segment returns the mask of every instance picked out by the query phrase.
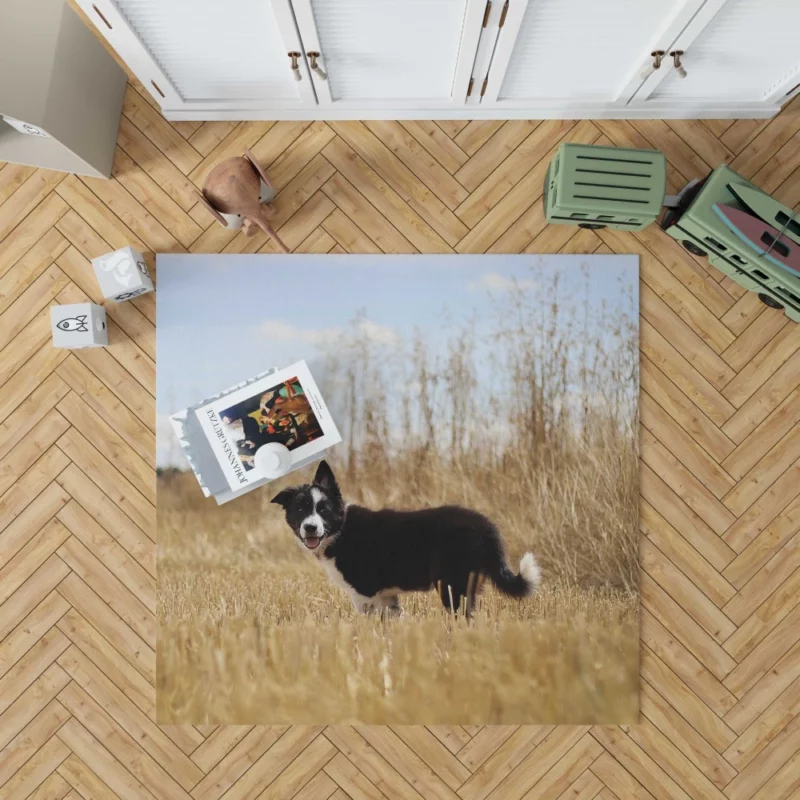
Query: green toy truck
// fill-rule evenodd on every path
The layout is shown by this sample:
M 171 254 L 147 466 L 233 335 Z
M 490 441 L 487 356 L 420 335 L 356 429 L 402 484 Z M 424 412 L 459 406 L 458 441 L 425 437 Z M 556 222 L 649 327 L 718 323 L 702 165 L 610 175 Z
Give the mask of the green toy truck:
M 678 208 L 668 208 L 659 226 L 668 234 L 682 243 L 685 249 L 697 256 L 707 256 L 711 264 L 748 290 L 756 292 L 761 300 L 770 307 L 784 309 L 787 316 L 795 322 L 800 322 L 800 275 L 790 273 L 761 257 L 728 227 L 714 210 L 714 204 L 722 204 L 747 211 L 736 196 L 729 190 L 728 185 L 743 185 L 760 191 L 728 166 L 720 166 L 705 179 L 682 196 Z
M 547 221 L 554 224 L 570 224 L 589 229 L 611 228 L 637 231 L 656 221 L 667 205 L 659 226 L 697 257 L 708 257 L 710 263 L 743 287 L 757 293 L 762 302 L 771 307 L 784 310 L 789 319 L 800 323 L 800 273 L 786 264 L 781 251 L 792 251 L 795 265 L 800 241 L 800 219 L 727 166 L 720 166 L 701 181 L 692 181 L 676 196 L 666 196 L 666 159 L 660 151 L 617 148 L 591 145 L 561 144 L 549 167 L 544 182 L 543 200 Z M 766 239 L 749 243 L 722 219 L 739 211 L 763 221 L 764 230 L 773 232 L 769 244 L 761 245 Z M 736 190 L 750 198 L 751 208 L 746 208 Z

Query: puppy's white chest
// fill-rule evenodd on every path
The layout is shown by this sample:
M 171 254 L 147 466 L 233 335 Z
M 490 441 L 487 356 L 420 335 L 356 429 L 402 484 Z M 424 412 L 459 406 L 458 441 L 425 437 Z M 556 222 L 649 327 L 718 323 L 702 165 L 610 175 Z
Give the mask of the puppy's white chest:
M 319 559 L 322 566 L 332 583 L 348 592 L 349 593 L 354 591 L 353 587 L 345 580 L 342 574 L 337 568 L 334 560 L 323 556 L 323 557 Z
M 366 611 L 372 604 L 372 598 L 367 597 L 360 594 L 346 581 L 341 572 L 337 568 L 334 560 L 322 557 L 320 560 L 323 567 L 332 583 L 342 589 L 350 595 L 353 604 L 357 611 L 362 612 Z

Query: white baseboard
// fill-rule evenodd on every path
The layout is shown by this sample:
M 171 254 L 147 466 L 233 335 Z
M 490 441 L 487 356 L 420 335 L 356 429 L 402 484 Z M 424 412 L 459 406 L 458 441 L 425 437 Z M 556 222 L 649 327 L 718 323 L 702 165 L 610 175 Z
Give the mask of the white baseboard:
M 290 121 L 297 120 L 388 120 L 409 119 L 413 120 L 490 119 L 731 119 L 769 119 L 781 111 L 780 105 L 746 104 L 710 106 L 706 104 L 675 106 L 616 106 L 595 107 L 579 106 L 506 108 L 471 106 L 439 109 L 431 108 L 338 108 L 334 106 L 299 109 L 266 108 L 262 109 L 244 108 L 239 109 L 204 107 L 199 103 L 197 108 L 162 108 L 164 116 L 170 121 L 229 121 L 262 120 Z

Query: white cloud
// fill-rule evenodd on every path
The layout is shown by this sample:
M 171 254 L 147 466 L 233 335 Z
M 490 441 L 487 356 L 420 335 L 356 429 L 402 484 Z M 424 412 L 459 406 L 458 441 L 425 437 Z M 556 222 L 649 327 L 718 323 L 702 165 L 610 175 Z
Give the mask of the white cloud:
M 294 325 L 278 320 L 266 320 L 258 328 L 259 333 L 267 337 L 270 342 L 298 342 L 316 344 L 326 340 L 333 335 L 337 335 L 336 329 L 312 329 Z
M 537 285 L 535 281 L 531 279 L 517 279 L 491 272 L 485 273 L 479 279 L 468 284 L 468 290 L 473 291 L 508 292 L 524 290 L 532 290 L 536 289 Z
M 379 324 L 367 319 L 361 319 L 353 327 L 347 328 L 336 327 L 321 329 L 315 329 L 293 325 L 279 320 L 266 320 L 258 328 L 259 333 L 267 337 L 270 342 L 302 343 L 317 346 L 324 343 L 328 344 L 337 339 L 352 333 L 360 334 L 370 342 L 380 345 L 392 345 L 398 340 L 398 335 L 390 327 Z
M 376 344 L 383 345 L 390 345 L 396 343 L 399 337 L 394 330 L 387 326 L 381 325 L 366 319 L 361 319 L 356 326 L 357 330 L 370 341 Z

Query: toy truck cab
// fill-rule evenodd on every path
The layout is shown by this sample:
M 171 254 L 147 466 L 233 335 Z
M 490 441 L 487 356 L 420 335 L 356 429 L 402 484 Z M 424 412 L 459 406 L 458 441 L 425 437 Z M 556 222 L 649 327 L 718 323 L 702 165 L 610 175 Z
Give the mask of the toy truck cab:
M 757 293 L 762 302 L 774 308 L 783 308 L 790 319 L 800 322 L 800 277 L 780 268 L 761 256 L 727 226 L 713 208 L 717 203 L 748 211 L 728 187 L 732 184 L 758 189 L 728 166 L 723 165 L 712 171 L 705 180 L 682 195 L 680 206 L 667 210 L 659 226 L 692 254 L 700 257 L 707 256 L 712 265 L 744 287 Z

